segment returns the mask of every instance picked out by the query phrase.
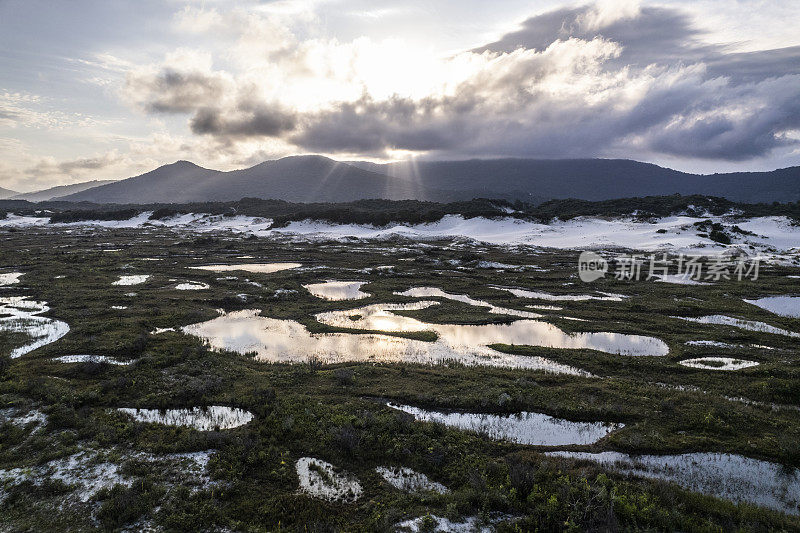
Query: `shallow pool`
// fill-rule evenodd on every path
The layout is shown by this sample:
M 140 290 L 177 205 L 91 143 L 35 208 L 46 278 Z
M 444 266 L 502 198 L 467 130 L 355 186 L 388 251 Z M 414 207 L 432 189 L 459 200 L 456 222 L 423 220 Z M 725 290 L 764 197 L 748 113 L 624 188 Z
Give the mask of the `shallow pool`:
M 249 264 L 221 264 L 198 266 L 189 267 L 191 268 L 216 272 L 244 271 L 254 273 L 273 273 L 285 270 L 299 268 L 303 264 L 295 263 L 253 263 Z
M 10 354 L 10 358 L 17 358 L 41 347 L 56 341 L 68 333 L 70 328 L 65 322 L 56 319 L 39 316 L 50 309 L 45 302 L 29 300 L 25 297 L 7 297 L 0 299 L 0 330 L 12 333 L 20 333 L 30 338 L 25 344 L 13 348 Z
M 302 285 L 315 297 L 331 301 L 355 300 L 369 297 L 371 295 L 359 289 L 368 282 L 361 281 L 336 281 L 330 280 L 322 283 Z
M 800 502 L 800 473 L 798 469 L 736 455 L 719 453 L 689 453 L 677 455 L 642 455 L 636 456 L 615 452 L 604 452 L 598 453 L 557 451 L 547 453 L 547 455 L 591 461 L 624 473 L 673 482 L 687 489 L 736 502 L 745 502 L 797 515 Z
M 527 412 L 505 415 L 501 415 L 461 412 L 439 412 L 406 405 L 387 403 L 390 407 L 409 413 L 416 419 L 422 421 L 440 423 L 448 426 L 481 434 L 496 440 L 503 440 L 519 444 L 545 446 L 584 445 L 593 444 L 614 431 L 623 427 L 624 424 L 600 422 L 575 422 L 557 418 L 541 413 Z
M 202 431 L 206 431 L 232 429 L 249 423 L 254 417 L 250 412 L 237 408 L 222 406 L 209 406 L 203 408 L 199 407 L 167 410 L 126 408 L 119 408 L 118 411 L 130 416 L 140 422 L 164 424 L 165 425 L 190 427 Z
M 537 356 L 521 356 L 502 353 L 480 344 L 469 343 L 455 338 L 455 343 L 443 338 L 430 342 L 378 334 L 331 333 L 323 334 L 310 333 L 306 327 L 298 322 L 260 316 L 260 310 L 247 310 L 227 313 L 208 321 L 183 327 L 182 332 L 204 339 L 213 348 L 233 351 L 244 354 L 253 353 L 259 361 L 281 363 L 299 363 L 318 361 L 328 364 L 343 362 L 365 362 L 439 364 L 454 362 L 470 366 L 479 365 L 485 366 L 521 368 L 567 374 L 589 376 L 587 372 Z M 395 309 L 406 309 L 421 303 L 409 304 L 393 304 Z M 345 320 L 352 321 L 347 315 L 345 311 Z
M 785 317 L 800 318 L 800 296 L 771 296 L 753 300 L 743 300 L 747 303 L 757 306 L 774 314 Z

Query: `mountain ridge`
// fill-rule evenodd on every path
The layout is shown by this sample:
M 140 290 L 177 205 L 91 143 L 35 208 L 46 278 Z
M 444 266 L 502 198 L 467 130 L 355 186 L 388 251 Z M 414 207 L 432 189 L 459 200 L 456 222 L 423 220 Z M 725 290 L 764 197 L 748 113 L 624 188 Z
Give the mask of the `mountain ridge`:
M 93 180 L 72 184 L 56 186 L 44 189 L 33 191 L 26 193 L 17 193 L 14 195 L 7 198 L 9 199 L 34 201 L 32 202 L 47 201 L 68 194 L 74 194 L 92 188 L 115 182 L 117 180 Z
M 110 184 L 57 198 L 68 201 L 88 201 L 102 203 L 134 203 L 210 201 L 236 200 L 247 197 L 270 198 L 296 202 L 340 202 L 371 198 L 408 199 L 431 196 L 440 199 L 447 199 L 448 191 L 418 191 L 413 185 L 321 156 L 292 156 L 263 162 L 255 166 L 226 172 L 202 168 L 190 162 L 180 161 L 159 167 L 149 172 Z
M 514 158 L 449 161 L 421 161 L 383 164 L 360 161 L 341 162 L 319 155 L 301 155 L 266 161 L 247 168 L 225 172 L 201 167 L 188 161 L 177 161 L 137 176 L 60 197 L 57 200 L 108 203 L 135 203 L 211 201 L 229 201 L 247 197 L 277 199 L 295 202 L 344 202 L 374 198 L 395 200 L 412 199 L 435 201 L 460 201 L 479 197 L 540 202 L 549 199 L 573 198 L 594 201 L 622 198 L 679 194 L 717 196 L 740 202 L 800 201 L 800 166 L 765 172 L 722 173 L 701 175 L 682 172 L 653 164 L 624 159 L 528 159 Z

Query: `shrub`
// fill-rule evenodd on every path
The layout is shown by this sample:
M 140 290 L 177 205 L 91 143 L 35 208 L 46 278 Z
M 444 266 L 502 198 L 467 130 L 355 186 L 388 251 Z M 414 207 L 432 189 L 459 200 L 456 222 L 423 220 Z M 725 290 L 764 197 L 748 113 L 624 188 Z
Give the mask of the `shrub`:
M 0 356 L 0 380 L 2 380 L 6 375 L 11 365 L 11 359 L 6 356 Z
M 128 209 L 108 210 L 109 211 L 95 210 L 70 210 L 54 213 L 50 219 L 50 223 L 62 223 L 77 222 L 93 220 L 103 220 L 107 221 L 116 220 L 127 220 L 136 216 L 141 212 L 137 209 L 129 208 Z
M 348 386 L 353 384 L 354 378 L 354 373 L 352 369 L 346 368 L 339 368 L 334 371 L 334 375 L 339 385 L 344 386 Z
M 709 234 L 709 238 L 714 241 L 723 244 L 730 244 L 731 240 L 730 236 L 726 233 L 717 229 L 713 229 Z
M 142 515 L 157 505 L 164 493 L 163 489 L 156 487 L 148 480 L 142 480 L 133 483 L 131 487 L 127 487 L 118 484 L 109 490 L 101 491 L 96 498 L 104 500 L 97 514 L 98 519 L 106 529 L 115 529 L 135 521 Z

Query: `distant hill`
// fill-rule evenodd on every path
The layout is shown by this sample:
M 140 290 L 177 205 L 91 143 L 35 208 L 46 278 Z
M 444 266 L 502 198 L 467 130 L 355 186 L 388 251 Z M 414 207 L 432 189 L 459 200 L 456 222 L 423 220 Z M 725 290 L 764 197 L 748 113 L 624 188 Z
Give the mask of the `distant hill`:
M 0 187 L 0 199 L 6 199 L 18 194 L 17 192 L 7 189 Z
M 76 193 L 99 186 L 115 182 L 112 180 L 93 180 L 90 181 L 67 185 L 64 185 L 27 193 L 16 194 L 10 197 L 12 199 L 25 200 L 35 202 L 47 201 L 58 197 Z
M 319 156 L 295 156 L 262 163 L 250 168 L 228 172 L 206 169 L 184 160 L 160 167 L 146 174 L 61 197 L 60 200 L 105 203 L 134 203 L 220 201 L 237 200 L 246 197 L 278 199 L 295 202 L 343 202 L 369 198 L 402 199 L 429 198 L 439 200 L 448 200 L 449 191 L 427 191 L 408 182 Z
M 322 156 L 294 156 L 265 162 L 250 168 L 229 172 L 206 169 L 184 160 L 164 166 L 142 175 L 59 197 L 60 200 L 102 203 L 175 203 L 236 200 L 246 197 L 284 200 L 294 202 L 344 202 L 374 198 L 398 200 L 413 199 L 444 202 L 466 200 L 479 197 L 515 200 L 536 203 L 549 199 L 573 198 L 596 201 L 620 198 L 679 194 L 717 196 L 740 202 L 800 201 L 800 166 L 767 172 L 697 175 L 630 160 L 590 159 L 552 160 L 506 159 L 377 164 L 366 162 L 338 162 Z
M 766 172 L 751 172 L 705 175 L 691 174 L 631 160 L 591 159 L 545 160 L 516 159 L 454 161 L 378 164 L 358 162 L 350 163 L 365 169 L 416 181 L 423 189 L 435 183 L 436 187 L 448 190 L 472 190 L 481 192 L 478 196 L 490 198 L 525 199 L 525 195 L 534 195 L 551 199 L 572 198 L 597 201 L 619 198 L 680 194 L 689 195 L 693 194 L 722 197 L 735 201 L 752 203 L 777 201 L 783 202 L 800 200 L 800 166 Z

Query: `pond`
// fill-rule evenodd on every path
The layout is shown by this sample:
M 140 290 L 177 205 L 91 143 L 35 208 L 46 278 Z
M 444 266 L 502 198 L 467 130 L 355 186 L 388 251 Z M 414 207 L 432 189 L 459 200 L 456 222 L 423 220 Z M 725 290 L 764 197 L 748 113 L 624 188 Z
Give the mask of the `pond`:
M 190 427 L 202 431 L 222 430 L 231 429 L 248 424 L 254 417 L 250 412 L 237 408 L 222 406 L 210 406 L 206 407 L 196 407 L 189 409 L 169 409 L 163 410 L 153 409 L 120 408 L 116 409 L 140 422 L 164 424 L 164 425 Z
M 440 342 L 457 351 L 467 351 L 473 349 L 481 349 L 494 344 L 524 345 L 566 349 L 587 349 L 615 354 L 635 356 L 666 356 L 670 348 L 662 341 L 652 337 L 605 332 L 585 332 L 567 333 L 552 324 L 535 320 L 520 320 L 507 324 L 463 325 L 426 323 L 413 318 L 394 314 L 393 310 L 419 310 L 437 303 L 421 301 L 414 304 L 378 304 L 350 310 L 321 313 L 315 316 L 319 322 L 336 327 L 388 332 L 431 331 L 437 334 Z
M 12 333 L 20 333 L 28 337 L 29 341 L 22 345 L 13 348 L 10 354 L 10 358 L 17 358 L 41 347 L 56 341 L 68 333 L 70 328 L 65 322 L 51 318 L 38 316 L 50 309 L 45 302 L 28 300 L 27 297 L 7 297 L 0 299 L 0 331 Z
M 599 453 L 556 451 L 546 455 L 590 461 L 627 474 L 673 482 L 689 490 L 714 496 L 735 502 L 746 502 L 791 514 L 797 515 L 800 502 L 800 473 L 798 469 L 736 455 L 719 453 L 689 453 L 677 455 L 646 455 L 634 456 L 616 452 L 603 452 Z
M 702 357 L 680 361 L 679 364 L 688 367 L 710 370 L 729 371 L 733 371 L 758 366 L 758 362 L 732 358 L 728 357 Z
M 730 326 L 750 331 L 761 332 L 782 335 L 800 339 L 800 333 L 793 332 L 772 326 L 763 322 L 753 321 L 721 315 L 710 315 L 701 317 L 685 317 L 673 316 L 673 318 L 697 323 L 708 324 L 713 324 Z
M 508 292 L 520 298 L 537 299 L 549 301 L 587 301 L 591 300 L 606 301 L 612 301 L 616 302 L 623 301 L 627 296 L 618 294 L 599 292 L 594 295 L 585 294 L 567 295 L 556 295 L 545 292 L 514 288 L 510 288 L 495 286 L 494 289 Z
M 702 282 L 692 278 L 687 274 L 667 274 L 663 275 L 656 275 L 656 280 L 654 281 L 665 283 L 681 285 L 701 286 L 710 285 L 710 283 Z
M 368 282 L 361 281 L 336 281 L 331 280 L 321 283 L 302 285 L 315 297 L 331 301 L 355 300 L 370 297 L 369 293 L 363 292 L 359 289 Z
M 574 422 L 535 412 L 523 412 L 515 414 L 503 415 L 462 412 L 444 412 L 428 410 L 412 406 L 388 403 L 389 407 L 400 410 L 413 415 L 415 419 L 420 421 L 440 423 L 446 426 L 477 433 L 496 440 L 503 440 L 519 444 L 543 446 L 584 445 L 592 444 L 625 425 L 618 423 L 594 422 Z
M 537 356 L 520 356 L 502 353 L 482 345 L 470 345 L 460 342 L 454 346 L 441 339 L 431 342 L 377 334 L 326 333 L 322 334 L 311 333 L 304 325 L 292 320 L 283 320 L 260 316 L 260 310 L 243 310 L 224 314 L 209 321 L 182 327 L 183 332 L 204 339 L 213 348 L 233 351 L 243 354 L 254 353 L 257 360 L 275 363 L 305 363 L 311 361 L 318 361 L 328 364 L 343 362 L 354 362 L 440 364 L 455 362 L 470 366 L 511 367 L 587 376 L 587 372 Z M 394 304 L 393 308 L 413 308 L 416 304 Z
M 254 273 L 263 273 L 267 274 L 292 269 L 300 268 L 303 264 L 295 263 L 253 263 L 249 264 L 221 264 L 198 266 L 194 266 L 190 268 L 220 273 L 221 272 L 242 271 Z
M 710 347 L 732 349 L 741 348 L 745 347 L 742 345 L 738 345 L 716 341 L 706 340 L 694 340 L 685 342 L 686 346 L 695 346 Z
M 502 314 L 526 318 L 539 318 L 543 315 L 531 312 L 500 307 L 494 305 L 488 302 L 474 299 L 466 295 L 448 293 L 438 288 L 432 287 L 415 287 L 402 292 L 394 292 L 395 295 L 405 296 L 417 298 L 427 298 L 436 297 L 448 299 L 461 302 L 472 306 L 485 307 L 489 308 L 488 312 L 494 314 Z
M 774 314 L 785 317 L 800 318 L 800 296 L 773 296 L 752 300 L 744 299 L 745 302 L 759 307 Z

